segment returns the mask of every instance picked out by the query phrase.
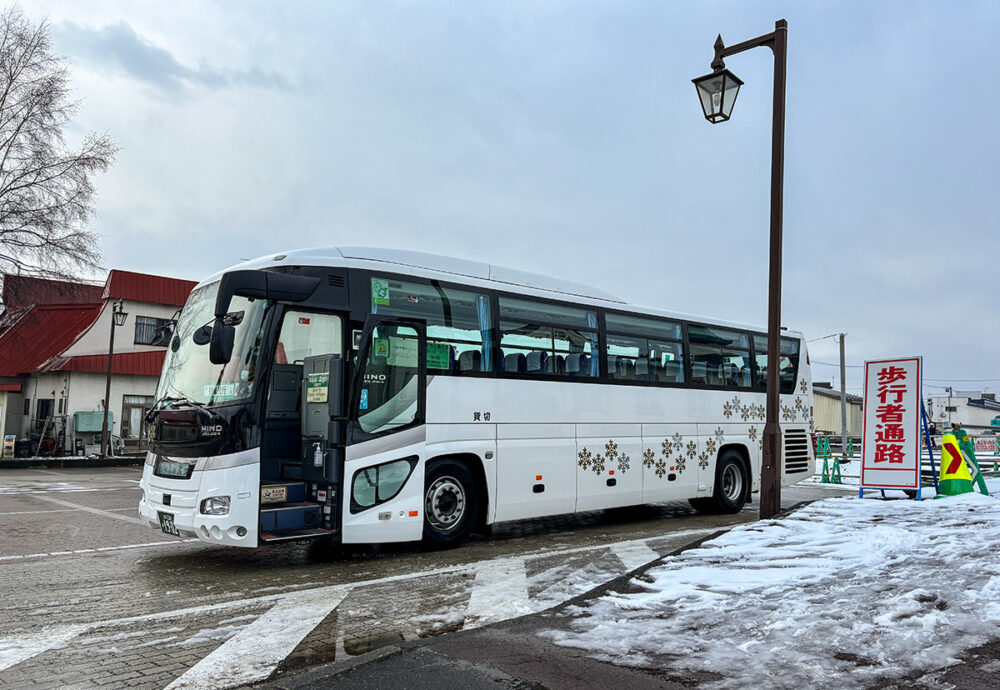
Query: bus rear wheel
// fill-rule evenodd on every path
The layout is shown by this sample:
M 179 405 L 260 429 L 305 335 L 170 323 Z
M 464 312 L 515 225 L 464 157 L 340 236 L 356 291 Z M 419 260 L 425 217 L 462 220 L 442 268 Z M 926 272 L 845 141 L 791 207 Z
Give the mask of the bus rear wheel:
M 748 472 L 743 457 L 735 451 L 729 450 L 721 454 L 717 462 L 714 492 L 712 497 L 692 499 L 688 500 L 692 507 L 699 512 L 709 514 L 731 514 L 740 512 L 746 503 L 750 489 Z
M 463 463 L 452 460 L 437 461 L 429 467 L 425 480 L 423 537 L 426 544 L 436 548 L 449 548 L 457 545 L 466 539 L 479 521 L 480 505 L 473 476 Z

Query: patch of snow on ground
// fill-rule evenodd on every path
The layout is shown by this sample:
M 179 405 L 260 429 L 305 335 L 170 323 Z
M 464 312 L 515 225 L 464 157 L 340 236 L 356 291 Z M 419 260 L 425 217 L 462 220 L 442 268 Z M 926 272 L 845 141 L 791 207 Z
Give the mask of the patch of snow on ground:
M 559 645 L 584 649 L 594 657 L 617 664 L 668 669 L 677 674 L 715 672 L 723 676 L 716 687 L 866 687 L 954 664 L 959 653 L 1000 635 L 1000 512 L 999 500 L 976 493 L 940 500 L 915 501 L 849 497 L 832 498 L 810 504 L 787 517 L 738 527 L 720 537 L 670 559 L 631 582 L 644 591 L 633 594 L 610 593 L 583 607 L 570 607 L 568 630 L 546 630 L 541 634 Z M 991 480 L 991 491 L 1000 490 L 1000 480 Z

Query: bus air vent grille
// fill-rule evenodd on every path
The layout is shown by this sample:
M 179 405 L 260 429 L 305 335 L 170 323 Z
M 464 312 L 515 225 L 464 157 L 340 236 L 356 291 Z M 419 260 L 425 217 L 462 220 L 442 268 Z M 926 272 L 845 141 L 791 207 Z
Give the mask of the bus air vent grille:
M 345 280 L 343 276 L 328 274 L 328 282 L 330 286 L 334 287 L 343 288 L 345 285 Z
M 784 474 L 791 474 L 807 472 L 809 465 L 809 444 L 807 432 L 801 429 L 789 429 L 784 432 Z

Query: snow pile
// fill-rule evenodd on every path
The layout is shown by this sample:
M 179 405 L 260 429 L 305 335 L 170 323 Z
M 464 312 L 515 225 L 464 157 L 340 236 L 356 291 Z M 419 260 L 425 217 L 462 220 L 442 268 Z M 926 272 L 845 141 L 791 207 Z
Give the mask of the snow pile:
M 593 656 L 616 664 L 666 669 L 673 675 L 719 673 L 718 687 L 864 687 L 914 674 L 913 679 L 955 662 L 958 654 L 1000 634 L 1000 501 L 977 493 L 925 502 L 834 497 L 808 505 L 787 518 L 746 525 L 666 561 L 632 582 L 639 593 L 606 595 L 583 607 L 570 607 L 567 630 L 545 630 L 542 635 L 560 645 L 584 649 Z

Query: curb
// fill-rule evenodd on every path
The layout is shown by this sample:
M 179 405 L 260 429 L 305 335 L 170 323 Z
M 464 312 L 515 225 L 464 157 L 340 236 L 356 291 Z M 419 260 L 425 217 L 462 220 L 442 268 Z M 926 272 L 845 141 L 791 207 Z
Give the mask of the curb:
M 0 460 L 0 469 L 20 469 L 43 468 L 94 468 L 142 465 L 145 461 L 145 456 L 131 457 L 120 457 L 88 459 L 69 456 L 67 457 L 8 459 Z

